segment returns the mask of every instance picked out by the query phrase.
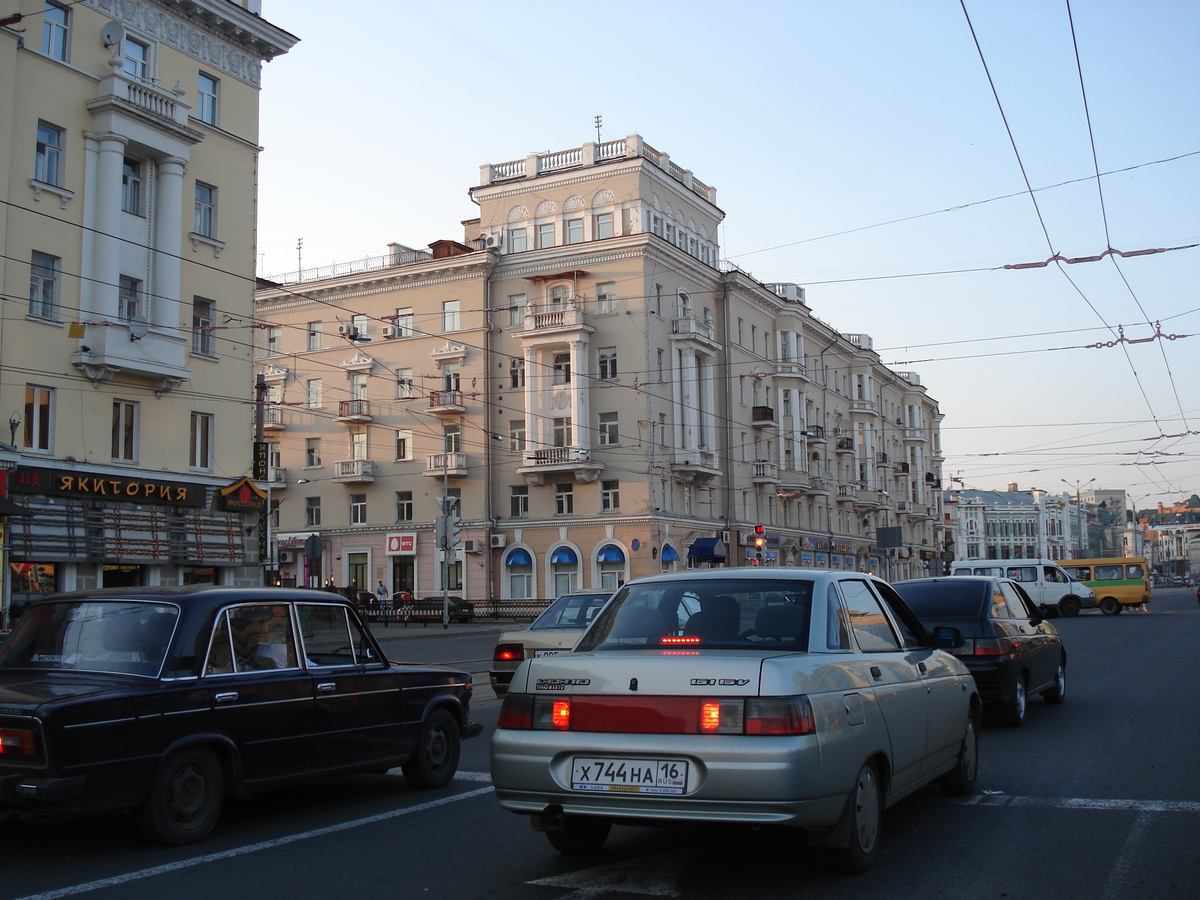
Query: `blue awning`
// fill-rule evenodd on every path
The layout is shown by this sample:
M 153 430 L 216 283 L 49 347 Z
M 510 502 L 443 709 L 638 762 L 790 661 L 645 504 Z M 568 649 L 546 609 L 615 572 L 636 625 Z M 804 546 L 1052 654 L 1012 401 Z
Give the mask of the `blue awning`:
M 689 558 L 696 559 L 725 559 L 725 549 L 724 545 L 719 537 L 712 538 L 697 538 L 690 547 L 688 553 Z
M 677 552 L 670 544 L 665 544 L 662 549 L 661 556 L 662 561 L 667 562 L 679 561 L 679 556 Z
M 516 548 L 509 552 L 506 561 L 506 566 L 530 566 L 533 562 L 531 555 L 525 549 Z
M 550 560 L 551 564 L 577 564 L 578 558 L 574 551 L 568 547 L 559 547 L 553 553 Z
M 619 547 L 612 545 L 605 545 L 597 554 L 596 560 L 601 563 L 623 563 L 625 560 L 625 555 Z

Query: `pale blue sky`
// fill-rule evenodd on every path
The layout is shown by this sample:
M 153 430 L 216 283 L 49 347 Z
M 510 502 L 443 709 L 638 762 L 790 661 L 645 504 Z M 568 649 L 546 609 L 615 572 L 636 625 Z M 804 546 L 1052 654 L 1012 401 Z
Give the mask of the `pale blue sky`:
M 1066 490 L 1063 479 L 1167 503 L 1200 490 L 1200 437 L 1154 438 L 1200 431 L 1200 247 L 1120 260 L 1016 271 L 1004 265 L 1122 250 L 1178 247 L 1200 242 L 1200 6 L 1196 0 L 964 0 L 958 0 L 743 2 L 458 2 L 363 0 L 346 11 L 318 0 L 265 0 L 264 17 L 302 39 L 292 52 L 263 67 L 259 249 L 264 275 L 295 270 L 299 237 L 306 267 L 382 254 L 391 240 L 419 248 L 438 238 L 462 239 L 461 221 L 477 214 L 465 191 L 478 182 L 478 166 L 595 140 L 594 115 L 602 114 L 604 140 L 636 132 L 719 192 L 722 254 L 762 280 L 803 283 L 814 314 L 844 332 L 868 332 L 885 363 L 918 373 L 943 410 L 944 476 L 960 476 L 967 487 Z M 1085 350 L 1087 344 L 1152 335 L 1150 321 L 1183 338 Z M 1104 203 L 1094 178 L 1089 115 Z

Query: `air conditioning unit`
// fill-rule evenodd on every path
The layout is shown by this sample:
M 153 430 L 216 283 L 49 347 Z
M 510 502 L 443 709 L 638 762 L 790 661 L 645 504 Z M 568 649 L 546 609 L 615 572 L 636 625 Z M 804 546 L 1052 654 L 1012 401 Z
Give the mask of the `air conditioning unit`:
M 346 335 L 354 333 L 354 326 L 349 324 L 338 324 L 338 331 L 339 335 Z
M 493 548 L 502 548 L 506 546 L 507 540 L 507 535 L 500 533 L 498 534 L 492 534 L 490 537 L 490 546 Z
M 499 250 L 502 244 L 502 235 L 486 235 L 484 238 L 484 245 L 485 249 Z
M 382 329 L 383 338 L 393 338 L 397 336 L 398 330 L 396 325 L 384 325 Z
M 288 550 L 280 550 L 278 553 L 278 562 L 281 564 L 289 564 L 295 562 L 295 555 L 294 551 Z
M 464 540 L 462 546 L 463 551 L 467 553 L 481 553 L 483 548 L 482 541 L 478 540 Z
M 730 544 L 730 532 L 726 530 L 720 533 L 721 542 L 728 548 Z

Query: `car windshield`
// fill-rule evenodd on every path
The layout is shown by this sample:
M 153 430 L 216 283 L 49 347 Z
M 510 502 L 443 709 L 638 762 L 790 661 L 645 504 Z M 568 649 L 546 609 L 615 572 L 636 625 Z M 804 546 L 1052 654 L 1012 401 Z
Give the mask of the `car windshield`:
M 957 581 L 946 580 L 899 582 L 892 585 L 912 611 L 921 619 L 953 618 L 958 617 L 976 617 L 981 615 L 984 603 L 990 596 L 990 582 L 982 580 L 969 580 Z
M 559 598 L 540 615 L 530 626 L 530 630 L 583 630 L 588 626 L 612 594 L 606 593 L 594 594 L 568 594 Z
M 26 613 L 9 639 L 0 649 L 0 670 L 25 669 L 113 672 L 134 675 L 157 677 L 178 618 L 178 607 L 166 604 L 125 600 L 82 600 L 41 603 L 34 606 Z
M 801 580 L 751 579 L 702 583 L 697 581 L 647 582 L 625 586 L 599 616 L 576 650 L 612 650 L 651 647 L 737 649 L 807 650 L 813 582 Z

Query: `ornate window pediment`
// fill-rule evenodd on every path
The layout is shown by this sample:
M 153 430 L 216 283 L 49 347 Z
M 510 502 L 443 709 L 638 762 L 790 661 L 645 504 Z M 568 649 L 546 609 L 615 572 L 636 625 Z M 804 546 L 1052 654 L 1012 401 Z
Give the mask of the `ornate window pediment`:
M 280 366 L 269 365 L 264 368 L 263 375 L 263 380 L 267 383 L 281 383 L 285 381 L 290 373 L 288 368 Z
M 369 373 L 374 364 L 374 360 L 360 352 L 353 357 L 344 361 L 341 366 L 347 374 L 356 373 Z
M 440 368 L 444 362 L 462 362 L 465 358 L 467 354 L 467 350 L 465 346 L 448 342 L 444 346 L 431 352 L 431 357 Z

